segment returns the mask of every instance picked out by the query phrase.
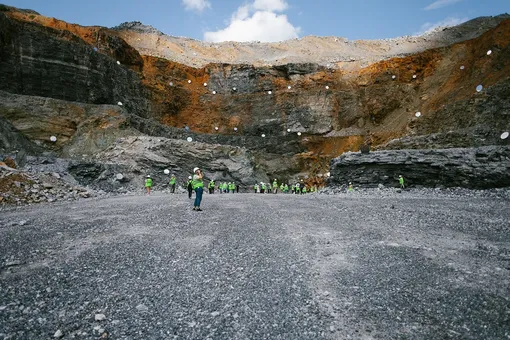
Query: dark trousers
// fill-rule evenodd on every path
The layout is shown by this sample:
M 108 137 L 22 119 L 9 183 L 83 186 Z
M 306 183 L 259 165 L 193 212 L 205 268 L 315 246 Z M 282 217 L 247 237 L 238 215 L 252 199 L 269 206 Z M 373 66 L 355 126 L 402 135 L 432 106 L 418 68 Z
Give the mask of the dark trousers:
M 190 200 L 192 197 L 192 192 L 193 190 L 191 186 L 189 186 L 188 189 L 188 194 Z
M 171 193 L 175 193 L 175 187 L 176 185 L 175 184 L 171 184 Z
M 203 188 L 201 187 L 197 187 L 199 188 L 195 188 L 196 196 L 196 198 L 194 204 L 195 207 L 200 207 L 201 202 L 203 193 Z
M 209 188 L 209 194 L 214 194 L 214 188 Z

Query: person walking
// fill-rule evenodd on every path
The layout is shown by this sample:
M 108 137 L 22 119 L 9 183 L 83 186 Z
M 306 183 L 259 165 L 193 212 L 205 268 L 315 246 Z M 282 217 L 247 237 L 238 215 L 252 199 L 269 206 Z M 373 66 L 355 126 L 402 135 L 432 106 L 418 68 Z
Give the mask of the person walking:
M 147 175 L 145 182 L 146 194 L 149 195 L 150 195 L 151 191 L 152 184 L 152 180 L 150 175 Z
M 203 182 L 203 175 L 201 169 L 197 167 L 196 166 L 193 170 L 194 174 L 192 179 L 193 189 L 194 191 L 195 189 L 196 196 L 193 210 L 196 211 L 202 211 L 200 207 L 202 199 L 204 183 Z
M 176 178 L 175 174 L 172 174 L 171 178 L 169 182 L 171 190 L 172 195 L 174 193 L 175 193 L 176 182 Z
M 209 193 L 210 194 L 214 194 L 215 186 L 214 180 L 211 180 L 208 185 Z
M 404 179 L 402 175 L 399 175 L 399 180 L 400 186 L 403 190 L 405 188 L 404 183 Z
M 348 191 L 351 192 L 353 191 L 353 187 L 352 182 L 349 182 Z
M 278 190 L 278 186 L 277 179 L 274 179 L 273 184 L 272 182 L 273 194 L 276 194 Z
M 261 193 L 263 194 L 265 191 L 266 187 L 265 183 L 261 182 Z
M 240 185 L 238 184 L 235 185 L 236 191 L 236 193 L 239 193 Z
M 189 199 L 193 198 L 192 197 L 193 186 L 192 184 L 193 180 L 192 182 L 192 176 L 189 176 L 188 179 L 187 183 L 187 187 Z

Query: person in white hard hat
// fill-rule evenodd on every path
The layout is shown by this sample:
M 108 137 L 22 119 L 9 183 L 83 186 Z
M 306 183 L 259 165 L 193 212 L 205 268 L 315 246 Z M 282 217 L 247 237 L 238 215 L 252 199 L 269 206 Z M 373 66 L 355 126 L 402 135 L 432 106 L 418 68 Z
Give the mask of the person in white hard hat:
M 187 187 L 189 199 L 193 198 L 192 197 L 193 186 L 192 185 L 192 176 L 189 176 L 188 179 L 187 183 Z
M 400 187 L 403 189 L 405 187 L 404 184 L 404 179 L 401 174 L 400 176 L 399 174 L 399 179 Z
M 204 185 L 203 180 L 203 175 L 201 169 L 197 167 L 196 166 L 193 170 L 194 173 L 192 182 L 193 184 L 193 188 L 196 194 L 193 211 L 202 211 L 200 207 L 202 199 Z
M 152 180 L 150 175 L 147 175 L 145 182 L 145 186 L 147 195 L 150 195 L 152 184 Z

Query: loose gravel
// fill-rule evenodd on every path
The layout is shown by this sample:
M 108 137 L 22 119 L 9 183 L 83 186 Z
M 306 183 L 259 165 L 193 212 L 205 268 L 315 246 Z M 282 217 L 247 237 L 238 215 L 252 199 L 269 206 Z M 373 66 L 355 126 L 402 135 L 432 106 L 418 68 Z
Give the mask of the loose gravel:
M 372 194 L 355 192 L 331 195 L 233 194 L 204 195 L 203 212 L 192 212 L 192 202 L 185 194 L 119 197 L 4 209 L 0 214 L 0 339 L 72 339 L 434 339 L 451 338 L 474 339 L 510 339 L 509 319 L 510 315 L 510 206 L 507 198 L 471 196 L 388 192 L 382 195 Z

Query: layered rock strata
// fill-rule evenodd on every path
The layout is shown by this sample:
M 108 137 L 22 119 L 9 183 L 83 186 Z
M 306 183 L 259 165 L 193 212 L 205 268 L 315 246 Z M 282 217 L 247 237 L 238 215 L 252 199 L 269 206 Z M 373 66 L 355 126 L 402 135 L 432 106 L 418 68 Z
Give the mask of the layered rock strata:
M 329 181 L 330 186 L 346 186 L 351 181 L 355 186 L 376 187 L 381 184 L 385 186 L 399 187 L 399 174 L 404 177 L 406 187 L 462 187 L 478 189 L 505 187 L 510 186 L 510 146 L 489 146 L 477 148 L 461 148 L 426 150 L 392 150 L 371 152 L 367 154 L 349 152 L 332 160 L 330 164 L 331 174 Z

